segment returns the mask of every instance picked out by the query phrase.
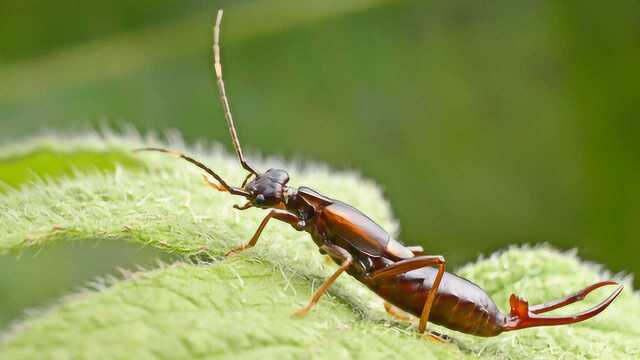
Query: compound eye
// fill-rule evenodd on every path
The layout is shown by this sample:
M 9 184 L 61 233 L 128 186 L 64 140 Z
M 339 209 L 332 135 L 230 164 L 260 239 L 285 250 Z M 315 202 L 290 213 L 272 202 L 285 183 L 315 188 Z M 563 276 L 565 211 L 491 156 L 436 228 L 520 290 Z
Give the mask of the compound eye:
M 258 194 L 260 195 L 256 196 L 255 201 L 257 204 L 263 204 L 265 202 L 265 198 L 263 194 Z

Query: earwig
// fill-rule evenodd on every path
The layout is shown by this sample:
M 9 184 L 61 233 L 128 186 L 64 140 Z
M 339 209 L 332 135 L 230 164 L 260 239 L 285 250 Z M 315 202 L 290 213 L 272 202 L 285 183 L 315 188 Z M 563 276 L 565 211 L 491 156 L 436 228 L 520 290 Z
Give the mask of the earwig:
M 339 276 L 346 272 L 375 292 L 389 304 L 419 318 L 418 331 L 424 334 L 428 321 L 453 330 L 484 337 L 495 336 L 503 332 L 533 327 L 571 324 L 589 319 L 606 309 L 623 290 L 623 286 L 613 281 L 601 281 L 567 297 L 540 305 L 530 306 L 527 301 L 514 295 L 510 297 L 510 312 L 506 314 L 500 311 L 488 294 L 476 284 L 455 274 L 445 271 L 446 261 L 443 256 L 425 255 L 421 247 L 403 245 L 366 215 L 348 204 L 321 194 L 310 188 L 288 186 L 289 174 L 283 169 L 270 169 L 265 172 L 259 172 L 247 162 L 243 154 L 224 85 L 220 55 L 220 28 L 223 12 L 219 9 L 214 29 L 214 67 L 220 100 L 236 154 L 242 167 L 249 173 L 240 187 L 231 186 L 206 165 L 187 155 L 161 148 L 144 148 L 136 151 L 157 151 L 172 154 L 185 160 L 200 168 L 217 181 L 216 183 L 205 177 L 206 183 L 214 189 L 245 198 L 247 202 L 243 206 L 236 205 L 235 209 L 242 210 L 254 207 L 270 210 L 247 243 L 229 251 L 228 256 L 254 247 L 270 219 L 274 219 L 290 224 L 295 230 L 307 232 L 323 254 L 329 255 L 339 267 L 314 293 L 306 306 L 294 314 L 305 316 Z M 541 314 L 560 308 L 584 299 L 593 290 L 608 285 L 618 285 L 615 291 L 595 307 L 571 316 L 545 316 Z M 391 312 L 392 306 L 385 306 Z

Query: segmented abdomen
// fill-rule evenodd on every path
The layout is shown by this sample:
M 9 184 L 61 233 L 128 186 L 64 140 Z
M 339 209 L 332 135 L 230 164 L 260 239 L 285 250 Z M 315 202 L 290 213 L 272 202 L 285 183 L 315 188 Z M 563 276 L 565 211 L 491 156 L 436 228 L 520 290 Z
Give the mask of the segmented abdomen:
M 450 273 L 445 273 L 437 293 L 430 315 L 429 322 L 444 326 L 450 329 L 478 336 L 495 336 L 502 332 L 506 317 L 497 307 L 493 301 L 480 287 L 465 279 Z M 420 317 L 429 290 L 433 283 L 437 270 L 432 268 L 423 268 L 399 275 L 396 277 L 369 284 L 370 288 L 387 301 L 407 312 Z

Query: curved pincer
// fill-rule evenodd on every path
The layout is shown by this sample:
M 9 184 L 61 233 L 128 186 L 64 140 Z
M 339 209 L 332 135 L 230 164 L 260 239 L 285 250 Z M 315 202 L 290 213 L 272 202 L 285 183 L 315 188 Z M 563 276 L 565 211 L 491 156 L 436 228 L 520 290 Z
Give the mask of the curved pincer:
M 598 288 L 608 285 L 618 285 L 618 283 L 611 281 L 604 281 L 592 285 L 568 297 L 540 305 L 529 306 L 527 301 L 512 294 L 510 298 L 511 312 L 504 327 L 504 331 L 511 331 L 531 327 L 560 325 L 576 323 L 589 319 L 603 311 L 609 306 L 622 291 L 625 286 L 619 285 L 615 291 L 599 304 L 592 308 L 574 315 L 564 316 L 541 316 L 539 314 L 560 308 L 584 299 L 586 295 Z

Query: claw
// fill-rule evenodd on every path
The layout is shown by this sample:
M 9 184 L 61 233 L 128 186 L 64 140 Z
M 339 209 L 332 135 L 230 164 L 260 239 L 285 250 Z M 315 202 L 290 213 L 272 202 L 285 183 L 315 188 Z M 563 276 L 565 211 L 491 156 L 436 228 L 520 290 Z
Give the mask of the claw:
M 439 344 L 444 344 L 449 343 L 451 342 L 451 338 L 449 336 L 435 332 L 431 331 L 427 331 L 426 333 L 422 335 L 423 339 L 438 343 Z
M 228 251 L 225 255 L 225 257 L 227 257 L 234 256 L 238 254 L 242 251 L 246 249 L 246 247 L 242 246 L 241 246 Z
M 580 313 L 568 316 L 541 316 L 539 314 L 563 307 L 581 300 L 588 294 L 597 288 L 608 285 L 618 285 L 613 281 L 603 281 L 590 286 L 568 297 L 541 305 L 529 306 L 527 301 L 512 294 L 510 300 L 511 308 L 510 317 L 504 327 L 504 331 L 511 331 L 530 327 L 560 325 L 576 323 L 589 319 L 603 311 L 609 306 L 622 291 L 625 286 L 619 285 L 615 291 L 599 304 L 592 308 Z

